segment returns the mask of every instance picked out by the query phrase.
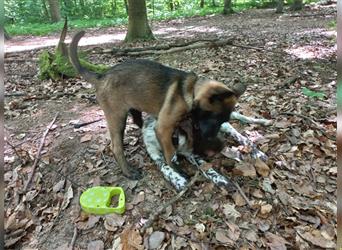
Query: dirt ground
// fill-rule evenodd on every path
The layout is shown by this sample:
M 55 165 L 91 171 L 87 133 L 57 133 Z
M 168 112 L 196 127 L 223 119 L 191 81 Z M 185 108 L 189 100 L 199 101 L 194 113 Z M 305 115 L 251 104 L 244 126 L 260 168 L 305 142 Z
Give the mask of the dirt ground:
M 6 43 L 5 68 L 5 163 L 5 243 L 7 249 L 68 249 L 76 230 L 74 249 L 145 249 L 153 243 L 161 249 L 326 249 L 336 247 L 336 103 L 335 99 L 336 79 L 336 31 L 328 26 L 336 17 L 336 5 L 314 5 L 299 13 L 275 14 L 272 9 L 252 10 L 228 16 L 216 15 L 152 23 L 156 41 L 126 45 L 121 43 L 125 31 L 124 27 L 88 30 L 82 49 L 148 46 L 212 38 L 234 38 L 234 46 L 196 49 L 151 58 L 164 64 L 184 70 L 191 70 L 202 76 L 216 79 L 229 84 L 240 82 L 248 83 L 247 91 L 240 99 L 238 110 L 245 115 L 268 118 L 274 121 L 273 126 L 250 125 L 232 122 L 236 129 L 257 143 L 259 149 L 268 155 L 269 159 L 262 171 L 256 162 L 250 159 L 226 168 L 227 155 L 219 154 L 214 158 L 216 168 L 239 184 L 253 206 L 248 206 L 238 191 L 231 192 L 215 186 L 205 179 L 200 179 L 185 196 L 166 210 L 143 235 L 133 228 L 148 218 L 151 213 L 175 196 L 176 192 L 164 179 L 148 156 L 142 141 L 140 129 L 129 120 L 125 133 L 125 151 L 129 161 L 142 170 L 144 175 L 140 181 L 132 181 L 123 177 L 108 147 L 109 141 L 104 120 L 74 130 L 73 124 L 103 118 L 103 113 L 94 100 L 94 92 L 90 85 L 79 78 L 55 82 L 39 80 L 37 59 L 42 50 L 30 45 L 49 45 L 49 40 L 58 38 L 58 34 L 45 37 L 15 37 Z M 124 215 L 90 216 L 82 212 L 79 206 L 79 195 L 85 189 L 96 185 L 121 186 L 125 190 L 127 206 Z M 47 136 L 39 163 L 27 192 L 22 192 L 32 168 L 42 135 L 57 113 L 57 119 Z M 93 53 L 88 57 L 91 62 L 112 65 L 128 58 L 103 54 Z M 227 137 L 227 147 L 238 146 Z

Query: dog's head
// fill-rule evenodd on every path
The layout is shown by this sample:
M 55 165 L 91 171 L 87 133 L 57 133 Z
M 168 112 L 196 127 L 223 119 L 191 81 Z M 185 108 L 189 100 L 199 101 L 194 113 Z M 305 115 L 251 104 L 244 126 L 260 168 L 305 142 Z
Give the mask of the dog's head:
M 199 82 L 195 88 L 193 105 L 192 114 L 193 121 L 195 125 L 199 129 L 201 137 L 208 139 L 215 138 L 217 135 L 222 124 L 223 123 L 229 121 L 230 115 L 234 109 L 238 99 L 246 90 L 246 86 L 242 84 L 238 84 L 231 88 L 228 87 L 222 83 L 216 81 L 208 80 L 204 80 Z

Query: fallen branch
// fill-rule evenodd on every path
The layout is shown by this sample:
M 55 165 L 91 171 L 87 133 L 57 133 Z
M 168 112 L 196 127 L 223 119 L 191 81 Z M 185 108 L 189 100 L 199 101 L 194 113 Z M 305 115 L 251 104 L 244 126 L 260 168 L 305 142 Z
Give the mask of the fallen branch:
M 12 149 L 17 156 L 21 161 L 22 163 L 23 161 L 21 158 L 21 157 L 17 151 L 15 146 L 10 143 L 6 138 L 5 141 Z
M 252 207 L 253 209 L 252 204 L 241 188 L 238 183 L 234 181 L 233 184 L 234 184 L 236 188 L 244 199 L 249 207 L 250 208 L 252 209 Z
M 196 171 L 196 173 L 192 178 L 191 180 L 182 191 L 181 191 L 174 197 L 169 201 L 157 209 L 156 211 L 151 214 L 149 218 L 146 222 L 142 228 L 142 233 L 144 233 L 146 229 L 150 227 L 153 223 L 166 208 L 170 206 L 181 198 L 193 185 L 199 178 L 200 172 L 198 171 Z
M 35 160 L 32 167 L 32 171 L 24 188 L 24 192 L 25 194 L 31 182 L 35 172 L 35 170 L 40 159 L 40 155 L 42 150 L 43 149 L 45 140 L 48 133 L 55 122 L 59 114 L 60 113 L 57 113 L 54 118 L 48 126 L 44 133 L 39 146 Z
M 6 97 L 21 96 L 25 96 L 28 94 L 21 92 L 14 92 L 10 93 L 5 93 L 4 96 Z
M 279 88 L 283 89 L 284 88 L 288 88 L 289 86 L 290 85 L 296 82 L 299 78 L 299 76 L 293 76 L 287 79 L 281 84 Z
M 334 140 L 334 138 L 331 138 L 331 136 L 327 134 L 323 126 L 322 126 L 314 120 L 311 118 L 302 114 L 291 112 L 283 112 L 279 114 L 284 115 L 288 115 L 297 116 L 305 119 L 311 122 L 317 129 L 321 131 L 323 135 L 330 139 Z
M 338 14 L 334 11 L 335 12 L 328 13 L 324 13 L 308 14 L 301 14 L 291 15 L 288 17 L 310 17 L 325 16 L 335 15 Z
M 76 224 L 74 228 L 74 233 L 70 244 L 69 247 L 71 250 L 75 249 L 74 248 L 74 247 L 78 233 Z
M 93 121 L 87 122 L 82 123 L 74 124 L 74 128 L 76 129 L 80 128 L 84 126 L 90 125 L 90 124 L 98 122 L 104 119 L 102 118 L 98 119 Z
M 171 45 L 164 45 L 152 47 L 144 48 L 115 49 L 107 50 L 102 51 L 101 53 L 105 54 L 106 53 L 114 54 L 118 56 L 138 56 L 156 54 L 162 54 L 173 53 L 186 50 L 193 49 L 208 47 L 213 48 L 226 45 L 232 45 L 233 39 L 227 39 L 219 41 L 217 39 L 215 40 L 208 40 L 194 41 L 183 44 Z
M 302 114 L 293 112 L 282 112 L 281 115 L 286 115 L 297 116 L 305 119 L 309 121 L 314 124 L 317 128 L 321 129 L 325 129 L 323 127 L 311 118 Z
M 24 63 L 30 61 L 34 62 L 38 62 L 40 60 L 37 58 L 27 58 L 23 59 L 21 58 L 5 58 L 4 63 L 14 63 L 12 62 L 20 63 Z

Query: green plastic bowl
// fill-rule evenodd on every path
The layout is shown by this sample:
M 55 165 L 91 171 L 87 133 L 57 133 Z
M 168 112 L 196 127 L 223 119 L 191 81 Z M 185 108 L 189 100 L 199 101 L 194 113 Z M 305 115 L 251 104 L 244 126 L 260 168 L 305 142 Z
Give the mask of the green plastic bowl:
M 109 214 L 110 213 L 114 213 L 123 214 L 125 211 L 125 197 L 124 190 L 120 187 L 109 187 L 98 186 L 87 189 L 82 194 L 80 198 L 80 203 L 83 210 L 87 213 L 99 215 Z M 118 203 L 118 207 L 110 207 L 112 196 L 119 195 Z

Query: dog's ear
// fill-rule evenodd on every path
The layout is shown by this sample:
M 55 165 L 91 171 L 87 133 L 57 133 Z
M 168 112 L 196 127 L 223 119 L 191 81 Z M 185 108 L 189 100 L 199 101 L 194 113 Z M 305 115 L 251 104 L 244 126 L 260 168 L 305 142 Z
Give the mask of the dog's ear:
M 233 93 L 234 91 L 235 96 L 239 98 L 246 90 L 247 86 L 246 84 L 239 83 L 235 85 L 232 87 Z
M 209 98 L 209 101 L 212 105 L 214 102 L 218 102 L 222 103 L 234 97 L 234 99 L 236 99 L 235 96 L 236 95 L 235 92 L 227 88 L 223 88 L 224 87 L 220 88 L 215 88 Z

